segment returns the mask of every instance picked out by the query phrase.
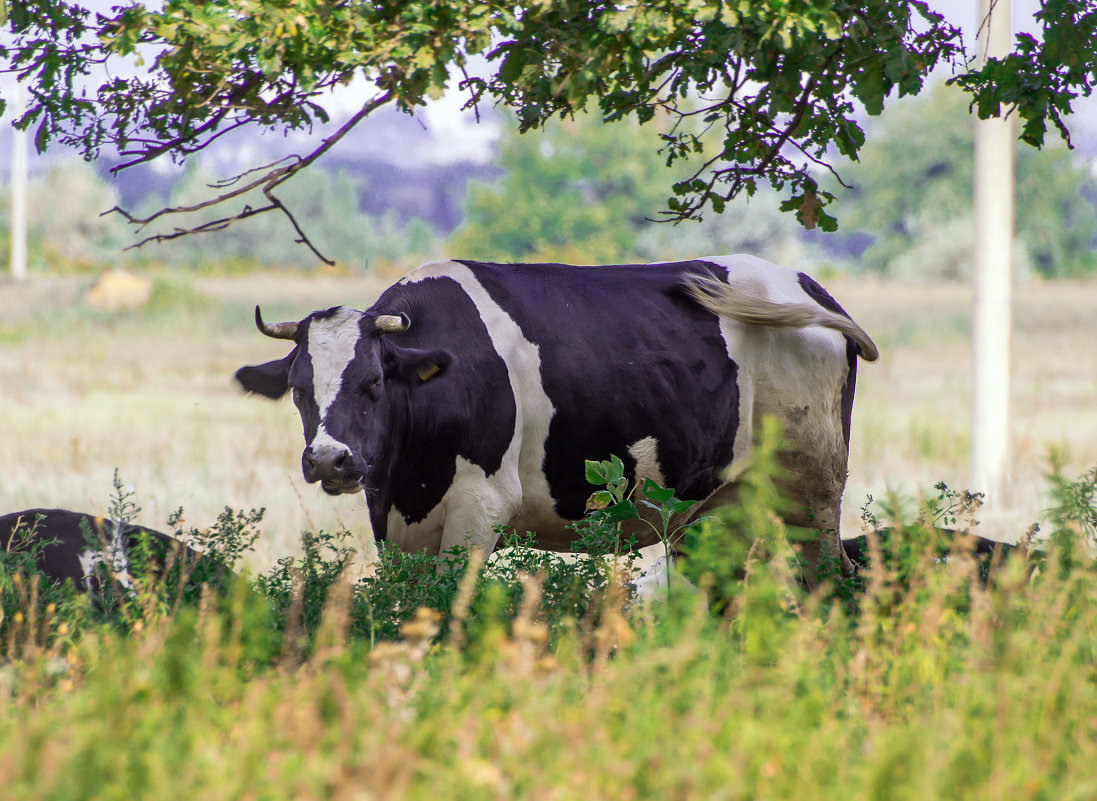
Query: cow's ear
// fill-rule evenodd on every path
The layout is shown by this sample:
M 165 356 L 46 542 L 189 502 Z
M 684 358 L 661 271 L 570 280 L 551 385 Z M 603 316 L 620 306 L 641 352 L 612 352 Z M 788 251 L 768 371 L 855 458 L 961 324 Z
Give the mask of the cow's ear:
M 430 351 L 407 348 L 392 348 L 386 355 L 384 365 L 386 378 L 397 378 L 415 387 L 443 376 L 452 362 L 452 355 L 445 351 Z
M 235 378 L 245 391 L 259 394 L 272 399 L 281 398 L 286 392 L 288 388 L 288 376 L 294 353 L 282 359 L 255 366 L 245 366 L 236 371 Z

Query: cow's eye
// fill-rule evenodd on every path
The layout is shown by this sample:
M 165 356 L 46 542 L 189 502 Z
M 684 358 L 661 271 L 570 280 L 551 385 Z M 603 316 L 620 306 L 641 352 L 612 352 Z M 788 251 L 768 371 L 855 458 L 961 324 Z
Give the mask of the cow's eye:
M 367 383 L 365 387 L 365 391 L 368 397 L 373 400 L 377 400 L 380 398 L 382 387 L 382 381 L 380 377 Z

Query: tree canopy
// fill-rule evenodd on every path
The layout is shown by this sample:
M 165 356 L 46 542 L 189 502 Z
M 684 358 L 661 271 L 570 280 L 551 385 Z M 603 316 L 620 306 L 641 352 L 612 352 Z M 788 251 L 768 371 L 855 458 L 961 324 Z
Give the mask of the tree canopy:
M 584 110 L 598 111 L 605 120 L 668 118 L 671 124 L 651 137 L 665 164 L 688 168 L 667 173 L 666 214 L 671 220 L 722 211 L 729 199 L 769 183 L 806 228 L 837 226 L 826 207 L 835 197 L 818 178 L 841 158 L 856 159 L 866 137 L 858 120 L 860 109 L 878 115 L 889 97 L 919 93 L 933 68 L 946 65 L 973 98 L 981 117 L 1014 109 L 1024 122 L 1022 138 L 1039 146 L 1049 123 L 1065 133 L 1064 117 L 1079 94 L 1089 94 L 1097 78 L 1097 9 L 1091 0 L 1041 0 L 1042 42 L 1019 36 L 1014 53 L 977 71 L 966 69 L 958 30 L 920 0 L 533 0 L 518 5 L 490 0 L 167 0 L 161 5 L 122 5 L 100 14 L 67 0 L 7 0 L 5 61 L 27 84 L 33 99 L 20 124 L 33 127 L 39 150 L 61 141 L 93 159 L 104 147 L 124 154 L 120 169 L 161 158 L 183 159 L 202 150 L 230 131 L 247 126 L 284 131 L 306 129 L 329 120 L 323 98 L 332 87 L 363 79 L 376 90 L 372 98 L 308 152 L 271 165 L 257 165 L 219 184 L 210 198 L 175 210 L 227 203 L 259 189 L 265 202 L 165 236 L 221 228 L 230 221 L 285 207 L 275 192 L 383 103 L 410 110 L 454 87 L 467 92 L 471 109 L 490 103 L 512 108 L 523 131 Z M 150 219 L 126 214 L 138 226 Z
M 967 278 L 974 259 L 973 185 L 974 181 L 973 127 L 954 123 L 963 116 L 966 100 L 959 90 L 939 84 L 925 94 L 897 106 L 869 128 L 869 139 L 858 163 L 843 173 L 852 188 L 841 193 L 835 207 L 843 222 L 842 233 L 872 241 L 859 259 L 863 268 L 901 275 Z M 1097 183 L 1085 168 L 1074 164 L 1070 153 L 1064 146 L 1019 149 L 1016 160 L 1016 230 L 1018 266 L 1047 278 L 1086 274 L 1097 265 Z

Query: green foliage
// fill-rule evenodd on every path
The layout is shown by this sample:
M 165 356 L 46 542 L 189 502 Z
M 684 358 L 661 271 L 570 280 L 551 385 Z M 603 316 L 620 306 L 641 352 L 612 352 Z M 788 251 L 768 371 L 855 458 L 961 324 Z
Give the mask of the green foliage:
M 697 501 L 678 499 L 673 488 L 664 488 L 649 477 L 636 484 L 630 491 L 621 459 L 614 454 L 609 461 L 585 461 L 586 479 L 593 485 L 607 487 L 592 494 L 587 506 L 593 510 L 588 513 L 587 520 L 601 525 L 615 533 L 617 542 L 623 539 L 622 524 L 628 523 L 649 528 L 662 544 L 668 567 L 672 556 L 682 543 L 685 531 L 690 527 L 702 524 L 704 519 L 685 517 Z M 639 505 L 654 512 L 654 520 L 651 512 L 643 516 L 632 497 L 638 495 Z M 668 597 L 670 592 L 668 576 Z
M 843 178 L 854 185 L 836 205 L 844 221 L 843 231 L 869 233 L 874 240 L 863 256 L 864 268 L 907 277 L 921 276 L 966 277 L 973 259 L 973 130 L 962 93 L 939 84 L 925 95 L 894 107 L 870 127 L 871 140 L 860 153 L 859 164 L 843 172 Z M 1092 198 L 1097 187 L 1085 170 L 1073 163 L 1070 153 L 1063 148 L 1032 149 L 1018 148 L 1016 156 L 1016 226 L 1020 264 L 1046 277 L 1076 276 L 1097 268 L 1097 215 Z
M 1063 461 L 1061 455 L 1053 451 L 1051 461 L 1051 471 L 1047 477 L 1051 488 L 1051 493 L 1059 503 L 1049 511 L 1049 516 L 1054 530 L 1066 530 L 1075 529 L 1084 537 L 1084 541 L 1091 547 L 1097 547 L 1097 466 L 1093 467 L 1078 479 L 1073 481 L 1063 475 Z
M 162 6 L 129 5 L 94 14 L 78 2 L 10 2 L 6 22 L 12 38 L 2 55 L 29 83 L 33 101 L 21 124 L 35 128 L 39 149 L 56 140 L 78 148 L 89 159 L 108 146 L 127 154 L 132 165 L 167 155 L 180 159 L 201 150 L 227 131 L 249 124 L 276 131 L 304 130 L 329 120 L 321 96 L 357 77 L 376 86 L 379 100 L 410 110 L 460 83 L 474 105 L 491 101 L 516 111 L 523 132 L 589 110 L 609 121 L 631 118 L 642 124 L 664 116 L 671 127 L 661 134 L 660 157 L 683 166 L 682 174 L 659 182 L 672 217 L 699 218 L 707 208 L 719 214 L 731 198 L 772 185 L 802 225 L 830 230 L 837 224 L 827 208 L 834 194 L 818 185 L 807 164 L 831 164 L 831 152 L 855 160 L 866 138 L 855 116 L 860 108 L 879 115 L 888 98 L 919 93 L 929 72 L 938 65 L 963 69 L 958 31 L 920 0 L 831 1 L 745 0 L 736 4 L 707 0 L 668 3 L 536 2 L 524 4 L 439 0 L 373 4 L 332 4 L 315 0 L 215 3 L 175 0 Z M 1093 37 L 1075 36 L 1071 24 L 1090 30 L 1092 11 L 1076 0 L 1045 0 L 1040 17 L 1047 23 L 1043 45 L 1021 38 L 1015 56 L 980 73 L 962 72 L 962 84 L 976 94 L 980 113 L 992 113 L 1002 103 L 1016 103 L 1028 121 L 1024 134 L 1029 141 L 1046 118 L 1060 124 L 1075 95 L 1092 88 Z M 247 175 L 270 188 L 327 150 L 322 143 L 295 165 L 268 166 Z M 88 88 L 89 66 L 105 62 L 107 79 Z M 477 56 L 489 62 L 483 74 L 467 72 Z M 347 122 L 343 131 L 365 117 L 371 105 Z
M 983 494 L 952 490 L 943 481 L 934 486 L 937 494 L 922 501 L 913 515 L 907 514 L 900 498 L 893 493 L 878 503 L 879 514 L 872 509 L 875 500 L 869 495 L 861 511 L 863 528 L 868 538 L 867 563 L 887 574 L 889 582 L 898 594 L 914 591 L 924 583 L 923 565 L 929 561 L 951 558 L 976 558 L 980 580 L 988 581 L 994 554 L 976 557 L 968 533 L 977 533 L 975 514 L 983 502 Z
M 455 252 L 504 261 L 568 261 L 586 263 L 609 263 L 636 254 L 636 234 L 652 225 L 646 218 L 656 213 L 666 188 L 658 177 L 667 172 L 655 149 L 656 133 L 629 120 L 607 125 L 587 113 L 570 120 L 548 122 L 539 137 L 504 134 L 497 164 L 504 172 L 495 185 L 471 185 L 465 202 L 466 222 L 452 238 L 450 248 Z
M 75 643 L 75 636 L 93 619 L 93 611 L 88 599 L 74 590 L 71 584 L 58 585 L 45 580 L 36 567 L 42 551 L 55 541 L 42 538 L 38 532 L 39 520 L 34 520 L 15 532 L 0 548 L 0 646 L 4 661 L 10 662 L 20 657 L 28 644 L 33 647 L 50 642 L 59 648 Z
M 972 104 L 981 119 L 1000 116 L 1004 107 L 1015 111 L 1022 122 L 1021 139 L 1034 147 L 1042 148 L 1049 120 L 1066 141 L 1070 141 L 1064 117 L 1070 114 L 1073 102 L 1079 95 L 1089 97 L 1097 80 L 1097 52 L 1092 44 L 1097 40 L 1097 7 L 1089 0 L 1043 0 L 1035 16 L 1042 28 L 1039 40 L 1028 33 L 1016 34 L 1013 52 L 1001 59 L 991 57 L 980 70 L 959 75 L 951 80 L 972 94 Z
M 233 574 L 256 541 L 264 510 L 236 512 L 226 507 L 209 529 L 183 528 L 182 508 L 168 517 L 176 541 L 198 552 L 192 555 L 151 535 L 133 522 L 140 512 L 133 488 L 126 486 L 115 469 L 106 517 L 121 534 L 135 540 L 126 552 L 126 565 L 111 563 L 105 530 L 81 519 L 82 534 L 89 548 L 107 553 L 107 558 L 95 565 L 89 578 L 97 580 L 98 590 L 88 593 L 83 585 L 50 582 L 38 571 L 37 562 L 44 549 L 55 541 L 43 539 L 39 533 L 40 520 L 26 521 L 0 551 L 0 608 L 21 610 L 19 616 L 0 616 L 0 642 L 6 643 L 8 658 L 13 658 L 22 649 L 71 642 L 87 631 L 103 625 L 127 632 L 151 619 L 176 616 L 180 609 L 197 608 L 211 591 L 222 602 L 228 602 L 236 591 L 250 592 L 246 582 Z
M 784 569 L 791 570 L 786 538 L 790 535 L 778 516 L 786 509 L 775 480 L 781 474 L 777 459 L 781 444 L 778 421 L 771 417 L 765 417 L 748 464 L 737 479 L 739 490 L 736 503 L 715 511 L 698 526 L 687 530 L 682 549 L 684 556 L 682 571 L 686 578 L 707 590 L 710 608 L 717 613 L 730 612 L 742 591 L 752 564 L 760 561 L 784 564 Z
M 1068 575 L 1078 566 L 1089 561 L 1097 550 L 1097 465 L 1092 468 L 1076 480 L 1072 480 L 1064 475 L 1062 454 L 1053 450 L 1050 457 L 1050 471 L 1047 477 L 1054 503 L 1046 514 L 1051 527 L 1049 539 L 1053 547 L 1050 561 L 1057 564 L 1060 575 Z
M 560 799 L 646 797 L 798 798 L 806 785 L 821 799 L 1085 796 L 1097 757 L 1097 741 L 1088 735 L 1097 706 L 1097 564 L 1081 547 L 1067 570 L 1036 570 L 1022 551 L 999 564 L 991 582 L 980 581 L 976 564 L 962 554 L 941 564 L 929 548 L 906 548 L 869 566 L 857 606 L 827 605 L 823 594 L 800 598 L 790 588 L 782 549 L 759 546 L 737 591 L 730 620 L 699 607 L 629 611 L 608 595 L 591 616 L 549 640 L 538 620 L 552 611 L 527 578 L 519 610 L 508 625 L 465 626 L 463 640 L 441 633 L 428 614 L 403 625 L 398 642 L 379 643 L 368 653 L 341 622 L 351 616 L 351 596 L 331 594 L 318 622 L 320 645 L 306 655 L 276 642 L 265 606 L 247 593 L 232 594 L 222 608 L 184 609 L 130 634 L 104 629 L 63 644 L 36 648 L 0 664 L 0 785 L 12 799 L 148 797 L 208 799 L 330 797 L 428 798 L 539 797 L 549 788 Z M 945 522 L 962 516 L 965 496 L 944 490 L 931 505 Z M 1058 489 L 1051 526 L 1077 504 L 1077 492 Z M 888 521 L 897 532 L 927 521 L 915 514 Z M 1092 500 L 1096 473 L 1069 484 Z M 506 602 L 494 584 L 485 608 L 500 609 Z M 762 507 L 747 514 L 758 523 L 771 518 Z M 756 499 L 770 492 L 756 475 Z
M 633 116 L 643 124 L 664 113 L 671 123 L 660 151 L 667 162 L 702 163 L 675 183 L 667 206 L 674 217 L 699 217 L 706 207 L 720 213 L 729 199 L 768 184 L 791 195 L 785 204 L 805 227 L 830 229 L 834 222 L 824 209 L 833 196 L 819 188 L 792 151 L 821 159 L 828 145 L 853 158 L 864 138 L 852 115 L 855 99 L 877 114 L 893 89 L 901 95 L 919 91 L 927 66 L 956 56 L 956 33 L 921 3 L 820 4 L 742 3 L 733 8 L 720 3 L 692 2 L 648 7 L 638 3 L 610 7 L 585 3 L 536 5 L 512 24 L 503 19 L 501 44 L 492 55 L 500 61 L 497 75 L 472 84 L 475 91 L 491 94 L 518 109 L 521 130 L 542 126 L 554 116 L 568 116 L 595 103 L 607 121 Z M 693 117 L 702 120 L 710 133 L 706 136 L 691 125 Z M 915 34 L 916 21 L 928 23 L 928 33 Z
M 524 593 L 522 576 L 538 576 L 545 620 L 551 631 L 572 626 L 589 613 L 599 597 L 608 592 L 615 575 L 618 582 L 634 574 L 635 552 L 624 553 L 621 567 L 603 555 L 617 543 L 617 529 L 591 519 L 577 526 L 576 555 L 569 560 L 556 553 L 537 549 L 534 534 L 519 535 L 503 531 L 498 551 L 485 562 L 459 546 L 439 556 L 406 552 L 385 543 L 379 543 L 377 560 L 366 575 L 355 583 L 350 593 L 349 635 L 370 644 L 399 638 L 402 626 L 412 621 L 420 607 L 437 610 L 443 637 L 450 629 L 460 588 L 470 569 L 474 571 L 466 607 L 460 611 L 465 629 L 476 634 L 511 623 L 518 613 Z M 302 646 L 307 649 L 322 627 L 327 600 L 354 558 L 348 532 L 307 534 L 302 537 L 304 554 L 300 559 L 284 558 L 272 571 L 257 578 L 257 589 L 272 601 L 277 621 L 286 629 L 300 630 Z

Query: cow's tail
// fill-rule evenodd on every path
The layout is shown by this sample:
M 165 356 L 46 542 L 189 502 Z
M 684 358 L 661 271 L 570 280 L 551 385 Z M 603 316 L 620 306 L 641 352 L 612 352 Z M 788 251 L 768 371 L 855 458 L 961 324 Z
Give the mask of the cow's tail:
M 763 287 L 736 287 L 709 276 L 694 275 L 687 278 L 685 283 L 688 291 L 701 305 L 719 315 L 747 325 L 792 328 L 800 328 L 817 325 L 838 331 L 851 339 L 859 348 L 861 357 L 868 361 L 877 360 L 879 352 L 874 342 L 860 326 L 847 316 L 824 308 L 813 302 L 775 302 L 762 297 Z

